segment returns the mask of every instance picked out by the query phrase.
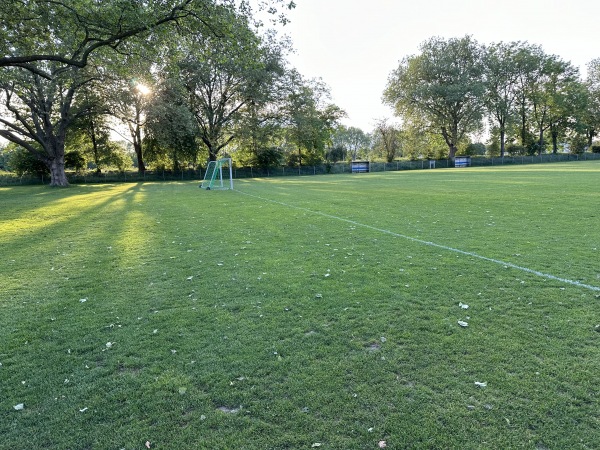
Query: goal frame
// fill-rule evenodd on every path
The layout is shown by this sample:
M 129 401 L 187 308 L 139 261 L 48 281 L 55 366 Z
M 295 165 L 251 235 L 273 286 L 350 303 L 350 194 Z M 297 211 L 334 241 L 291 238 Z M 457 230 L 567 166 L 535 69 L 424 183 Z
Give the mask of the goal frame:
M 209 161 L 203 180 L 199 187 L 206 190 L 226 190 L 230 189 L 233 190 L 233 183 L 232 158 L 222 158 L 215 161 Z M 225 179 L 222 171 L 229 171 L 225 173 Z M 227 174 L 229 178 L 227 181 Z

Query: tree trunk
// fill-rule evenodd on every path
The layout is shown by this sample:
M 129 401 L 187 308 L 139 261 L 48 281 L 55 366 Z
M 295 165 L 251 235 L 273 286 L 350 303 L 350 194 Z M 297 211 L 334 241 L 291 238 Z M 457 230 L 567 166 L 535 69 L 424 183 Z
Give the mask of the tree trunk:
M 50 186 L 57 187 L 65 187 L 69 186 L 65 170 L 65 145 L 66 127 L 59 127 L 56 134 L 47 139 L 44 146 L 46 151 L 46 155 L 43 159 L 50 171 L 51 177 Z
M 141 141 L 134 140 L 133 143 L 134 150 L 137 158 L 138 166 L 138 173 L 142 174 L 145 173 L 146 168 L 143 159 L 143 151 Z
M 457 149 L 455 145 L 453 143 L 449 145 L 449 159 L 452 159 L 452 161 L 455 157 Z
M 65 187 L 69 186 L 65 171 L 64 152 L 63 154 L 55 157 L 50 162 L 49 167 L 51 175 L 51 179 L 50 186 L 57 187 Z
M 521 144 L 524 148 L 525 147 L 527 146 L 527 135 L 526 118 L 526 114 L 524 110 L 522 110 L 521 115 Z
M 441 127 L 442 134 L 447 145 L 448 145 L 449 149 L 449 159 L 454 159 L 456 152 L 456 146 L 452 136 L 449 135 L 446 128 L 445 127 Z
M 217 154 L 212 146 L 210 146 L 208 147 L 209 153 L 209 161 L 217 161 Z
M 92 143 L 94 162 L 96 166 L 96 173 L 100 174 L 101 172 L 99 152 L 97 138 L 96 140 L 96 135 L 95 128 L 93 120 L 92 120 L 90 124 L 90 126 L 89 130 Z
M 592 128 L 588 128 L 586 135 L 587 134 L 588 149 L 592 149 L 591 148 L 593 144 L 593 138 L 595 137 L 596 133 L 596 131 Z
M 500 157 L 502 157 L 503 159 L 505 152 L 505 130 L 503 126 L 502 126 L 500 130 Z
M 139 99 L 136 99 L 135 104 L 135 120 L 133 123 L 128 121 L 128 125 L 132 142 L 137 159 L 138 163 L 138 173 L 144 174 L 146 170 L 145 164 L 143 158 L 142 131 L 142 113 L 140 104 Z

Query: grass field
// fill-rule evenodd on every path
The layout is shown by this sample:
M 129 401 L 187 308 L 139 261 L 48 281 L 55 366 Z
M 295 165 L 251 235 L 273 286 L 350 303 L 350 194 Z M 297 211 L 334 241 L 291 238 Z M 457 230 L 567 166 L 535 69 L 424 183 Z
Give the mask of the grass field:
M 600 449 L 600 161 L 516 167 L 451 169 L 370 174 L 239 180 L 234 191 L 202 191 L 193 183 L 153 183 L 74 186 L 70 188 L 24 187 L 0 188 L 0 448 L 5 449 L 429 449 Z

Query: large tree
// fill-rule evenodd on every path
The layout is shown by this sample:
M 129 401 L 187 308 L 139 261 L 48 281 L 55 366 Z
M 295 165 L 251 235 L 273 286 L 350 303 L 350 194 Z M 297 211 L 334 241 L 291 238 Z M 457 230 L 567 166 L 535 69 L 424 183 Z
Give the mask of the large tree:
M 82 88 L 101 75 L 91 62 L 92 57 L 102 55 L 104 49 L 120 49 L 124 44 L 124 40 L 148 32 L 162 24 L 177 20 L 189 14 L 188 7 L 193 1 L 168 1 L 132 2 L 106 1 L 101 3 L 90 0 L 70 1 L 57 1 L 35 0 L 28 1 L 6 0 L 0 6 L 1 27 L 0 32 L 4 40 L 0 46 L 4 57 L 0 58 L 1 82 L 5 112 L 0 119 L 1 124 L 0 135 L 8 140 L 21 145 L 46 164 L 51 174 L 51 186 L 68 186 L 64 168 L 65 142 L 68 128 L 87 111 L 76 106 L 76 97 Z
M 104 47 L 118 48 L 131 37 L 146 34 L 164 24 L 176 22 L 179 27 L 185 27 L 183 20 L 188 18 L 221 36 L 225 31 L 215 21 L 214 6 L 233 6 L 236 2 L 229 0 L 147 0 L 143 2 L 114 0 L 3 0 L 0 4 L 0 63 L 0 67 L 20 67 L 48 78 L 52 78 L 52 73 L 38 63 L 52 62 L 61 67 L 86 67 L 94 52 Z M 267 0 L 260 3 L 261 9 L 265 9 L 281 23 L 286 24 L 287 18 L 280 8 L 291 9 L 296 6 L 293 1 L 281 0 Z M 239 9 L 247 15 L 254 13 L 246 2 L 242 2 Z M 198 31 L 197 26 L 192 26 L 191 31 Z
M 330 143 L 333 132 L 340 119 L 345 116 L 345 112 L 329 101 L 329 88 L 321 82 L 316 80 L 305 80 L 297 73 L 292 77 L 291 90 L 287 97 L 284 107 L 284 126 L 286 139 L 289 144 L 295 148 L 295 157 L 291 157 L 290 161 L 301 167 L 303 163 L 311 165 L 323 160 L 326 145 Z
M 544 67 L 547 56 L 540 46 L 527 44 L 524 44 L 519 46 L 513 59 L 515 68 L 517 72 L 516 101 L 517 113 L 519 118 L 518 129 L 518 134 L 520 138 L 520 142 L 523 147 L 531 147 L 535 140 L 535 135 L 530 132 L 530 122 L 532 121 L 535 108 L 535 92 L 539 81 L 543 74 Z
M 170 158 L 172 170 L 179 170 L 189 164 L 196 165 L 198 157 L 198 131 L 195 119 L 187 104 L 187 94 L 181 86 L 173 80 L 166 79 L 156 86 L 147 106 L 145 133 L 146 154 L 151 162 L 167 158 Z
M 586 88 L 588 93 L 587 98 L 588 98 L 587 107 L 582 121 L 584 126 L 588 145 L 588 147 L 591 147 L 594 139 L 600 131 L 600 58 L 597 58 L 588 63 L 587 70 L 587 77 L 585 83 Z
M 235 2 L 212 0 L 149 0 L 142 2 L 114 0 L 97 1 L 93 0 L 3 0 L 0 4 L 0 85 L 4 110 L 0 118 L 0 136 L 24 147 L 47 165 L 51 172 L 51 186 L 68 186 L 64 165 L 66 131 L 83 111 L 72 107 L 79 90 L 106 69 L 101 60 L 113 51 L 112 56 L 133 51 L 132 37 L 146 38 L 135 41 L 136 51 L 140 50 L 144 42 L 156 45 L 163 36 L 164 25 L 176 23 L 178 27 L 203 35 L 224 36 L 230 31 L 230 24 L 221 12 L 232 8 Z M 99 70 L 92 70 L 95 65 Z
M 570 134 L 577 134 L 581 132 L 581 122 L 584 117 L 588 101 L 587 92 L 582 82 L 580 81 L 578 69 L 574 67 L 570 64 L 557 59 L 554 65 L 555 70 L 551 72 L 545 84 L 545 90 L 548 106 L 547 120 L 552 140 L 552 149 L 553 153 L 557 153 L 559 139 L 565 138 Z
M 400 139 L 401 129 L 395 124 L 391 123 L 386 119 L 381 119 L 376 124 L 374 132 L 375 136 L 374 139 L 374 144 L 383 155 L 387 163 L 392 162 L 396 156 L 400 156 L 399 153 L 401 148 Z
M 519 70 L 515 60 L 521 43 L 517 42 L 505 43 L 501 42 L 492 44 L 486 48 L 483 56 L 485 95 L 485 106 L 493 121 L 498 128 L 500 143 L 500 156 L 504 156 L 507 128 L 516 115 L 516 107 L 518 91 Z
M 210 160 L 215 160 L 221 150 L 232 142 L 239 135 L 239 126 L 244 118 L 254 113 L 273 98 L 273 89 L 277 84 L 276 80 L 284 74 L 281 49 L 278 45 L 260 37 L 251 27 L 246 18 L 231 11 L 230 22 L 233 24 L 230 35 L 224 38 L 210 37 L 199 39 L 195 36 L 187 36 L 181 46 L 186 49 L 187 56 L 177 64 L 176 72 L 181 84 L 188 93 L 190 109 L 196 119 L 200 138 L 208 150 Z
M 335 129 L 332 138 L 332 143 L 333 147 L 343 148 L 345 154 L 348 155 L 351 160 L 357 160 L 360 151 L 362 150 L 366 153 L 371 143 L 371 140 L 367 134 L 359 128 L 355 127 L 348 127 L 341 125 Z
M 397 69 L 389 77 L 383 98 L 385 102 L 395 108 L 398 115 L 407 119 L 418 117 L 427 124 L 429 129 L 442 135 L 449 149 L 449 157 L 453 158 L 460 140 L 469 133 L 478 130 L 481 126 L 484 86 L 482 81 L 483 69 L 481 62 L 481 48 L 477 42 L 469 36 L 454 38 L 447 40 L 440 38 L 432 38 L 421 45 L 421 54 L 404 57 Z
M 75 104 L 75 108 L 80 109 L 85 112 L 73 124 L 69 129 L 66 138 L 65 155 L 66 159 L 69 153 L 77 152 L 93 163 L 99 173 L 114 160 L 115 144 L 110 140 L 111 128 L 105 107 L 104 100 L 98 85 L 91 83 L 80 93 L 77 100 L 83 104 Z
M 150 100 L 152 94 L 152 90 L 148 81 L 134 78 L 130 80 L 112 80 L 110 92 L 107 97 L 107 104 L 111 115 L 117 119 L 127 129 L 127 133 L 121 133 L 122 137 L 131 144 L 136 155 L 138 171 L 140 173 L 144 173 L 146 169 L 143 147 L 144 130 L 146 123 L 147 106 Z
M 566 62 L 554 55 L 545 55 L 536 71 L 536 82 L 531 84 L 528 91 L 528 95 L 531 106 L 531 115 L 537 137 L 537 149 L 540 154 L 544 150 L 546 145 L 544 135 L 545 131 L 550 129 L 553 123 L 557 124 L 561 117 L 565 112 L 565 103 L 564 98 L 569 89 L 568 85 L 578 80 L 578 71 L 570 63 Z
M 47 79 L 38 74 L 13 67 L 4 70 L 0 82 L 4 111 L 0 118 L 0 123 L 3 127 L 0 131 L 0 136 L 23 147 L 48 167 L 51 175 L 51 185 L 58 186 L 68 185 L 64 168 L 65 142 L 68 129 L 74 121 L 81 117 L 86 111 L 73 107 L 75 93 L 92 79 L 85 69 L 69 67 L 59 72 L 50 69 L 53 78 Z

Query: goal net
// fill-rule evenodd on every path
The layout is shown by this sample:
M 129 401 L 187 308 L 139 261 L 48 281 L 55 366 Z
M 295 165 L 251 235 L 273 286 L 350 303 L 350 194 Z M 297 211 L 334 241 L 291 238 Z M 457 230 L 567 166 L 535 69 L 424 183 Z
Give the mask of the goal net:
M 233 189 L 232 162 L 231 158 L 224 158 L 216 161 L 210 161 L 203 180 L 199 187 L 206 190 L 217 189 L 223 190 L 226 189 Z

